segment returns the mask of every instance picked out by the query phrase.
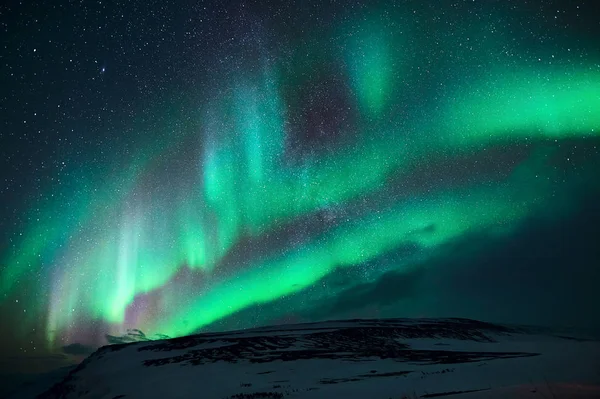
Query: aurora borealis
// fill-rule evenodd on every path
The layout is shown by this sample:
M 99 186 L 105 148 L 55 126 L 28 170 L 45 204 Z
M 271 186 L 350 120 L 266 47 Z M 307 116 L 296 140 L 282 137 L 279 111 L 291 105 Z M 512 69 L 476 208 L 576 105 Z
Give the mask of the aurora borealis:
M 175 3 L 68 5 L 87 22 L 57 21 L 60 11 L 30 18 L 42 26 L 33 36 L 21 39 L 26 27 L 6 21 L 9 49 L 3 69 L 3 114 L 10 115 L 3 129 L 5 221 L 0 257 L 0 299 L 14 337 L 34 335 L 35 339 L 15 338 L 20 347 L 52 352 L 72 343 L 94 346 L 106 344 L 105 334 L 120 335 L 131 329 L 174 337 L 221 326 L 240 328 L 275 322 L 364 315 L 373 310 L 356 287 L 382 282 L 386 276 L 412 276 L 435 267 L 456 264 L 454 245 L 468 241 L 470 252 L 520 235 L 531 219 L 553 226 L 576 215 L 582 200 L 600 191 L 600 47 L 594 38 L 599 26 L 590 22 L 590 2 L 552 2 L 538 7 L 522 2 L 475 1 L 424 3 L 414 2 L 315 3 L 268 5 L 251 2 L 181 6 Z M 375 315 L 435 316 L 445 312 L 431 304 L 434 292 L 424 299 L 406 299 L 399 284 L 396 298 L 375 306 Z M 337 313 L 326 310 L 355 288 L 354 304 Z M 11 11 L 22 23 L 28 14 L 16 6 Z M 16 70 L 26 51 L 30 68 Z M 82 41 L 68 42 L 71 30 L 80 32 Z M 46 86 L 29 86 L 28 79 L 46 80 Z M 456 316 L 471 315 L 456 305 Z M 55 30 L 49 44 L 44 35 Z

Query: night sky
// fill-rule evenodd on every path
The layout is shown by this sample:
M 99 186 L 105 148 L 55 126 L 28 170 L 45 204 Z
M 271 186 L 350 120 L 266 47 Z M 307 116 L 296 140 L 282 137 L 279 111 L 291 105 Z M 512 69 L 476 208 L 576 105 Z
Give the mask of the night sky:
M 81 1 L 4 1 L 0 15 L 0 370 L 42 371 L 73 362 L 130 329 L 173 337 L 204 331 L 245 328 L 259 325 L 361 317 L 472 317 L 485 321 L 600 328 L 600 67 L 600 21 L 596 1 L 457 0 L 453 1 L 295 1 Z

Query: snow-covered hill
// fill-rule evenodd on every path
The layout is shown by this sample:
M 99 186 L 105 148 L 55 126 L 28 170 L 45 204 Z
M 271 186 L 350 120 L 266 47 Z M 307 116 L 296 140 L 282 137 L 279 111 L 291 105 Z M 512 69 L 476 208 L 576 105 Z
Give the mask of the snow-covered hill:
M 41 398 L 208 398 L 229 399 L 264 398 L 353 398 L 386 399 L 447 397 L 452 398 L 600 398 L 600 342 L 561 335 L 546 331 L 490 324 L 464 319 L 388 319 L 384 320 L 354 320 L 281 326 L 223 333 L 203 334 L 167 340 L 102 347 Z

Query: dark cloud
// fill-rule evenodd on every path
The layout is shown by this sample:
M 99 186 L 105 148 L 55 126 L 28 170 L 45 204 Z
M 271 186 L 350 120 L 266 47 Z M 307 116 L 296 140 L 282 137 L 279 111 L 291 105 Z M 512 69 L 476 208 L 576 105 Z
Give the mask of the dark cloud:
M 79 343 L 73 343 L 62 347 L 62 351 L 66 354 L 78 356 L 83 355 L 88 355 L 94 352 L 96 348 Z
M 446 250 L 443 256 L 429 264 L 425 284 L 428 302 L 419 306 L 431 316 L 454 316 L 469 317 L 491 321 L 600 329 L 600 313 L 596 310 L 600 299 L 599 281 L 600 276 L 600 195 L 585 197 L 581 202 L 572 204 L 575 211 L 567 218 L 555 219 L 530 219 L 523 222 L 520 228 L 511 234 L 503 237 L 492 237 L 472 234 L 464 237 Z
M 418 269 L 403 272 L 397 271 L 392 271 L 385 273 L 375 281 L 356 285 L 342 291 L 324 305 L 309 311 L 310 317 L 315 319 L 332 318 L 336 318 L 350 312 L 355 312 L 367 308 L 383 308 L 403 300 L 416 297 L 419 292 L 419 288 L 424 274 L 424 270 Z

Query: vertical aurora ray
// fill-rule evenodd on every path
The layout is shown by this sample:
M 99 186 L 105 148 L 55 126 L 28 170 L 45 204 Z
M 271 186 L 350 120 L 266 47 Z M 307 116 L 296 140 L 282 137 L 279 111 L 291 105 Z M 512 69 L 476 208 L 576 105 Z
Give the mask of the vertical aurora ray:
M 61 248 L 68 245 L 73 232 L 81 230 L 81 226 L 92 225 L 98 220 L 111 217 L 112 207 L 105 206 L 109 202 L 118 203 L 124 200 L 134 187 L 140 175 L 152 157 L 156 155 L 156 151 L 149 148 L 147 153 L 140 153 L 116 176 L 111 167 L 99 168 L 96 173 L 107 176 L 107 181 L 95 179 L 92 172 L 79 171 L 58 189 L 52 190 L 52 194 L 31 205 L 32 211 L 28 218 L 29 222 L 25 229 L 28 234 L 19 233 L 15 250 L 2 255 L 2 263 L 6 265 L 0 278 L 0 292 L 6 294 L 12 290 L 16 281 L 22 276 L 33 270 L 38 270 L 45 261 L 51 262 L 62 253 Z M 65 198 L 69 199 L 66 203 Z
M 355 93 L 361 108 L 366 116 L 379 117 L 393 99 L 393 93 L 398 89 L 395 80 L 399 73 L 403 73 L 402 50 L 406 51 L 403 41 L 406 35 L 401 32 L 384 13 L 379 14 L 375 13 L 361 20 L 342 28 L 344 41 L 340 47 L 347 50 L 343 57 Z
M 110 313 L 109 320 L 114 321 L 121 321 L 124 317 L 125 304 L 130 303 L 134 296 L 136 291 L 136 270 L 139 264 L 139 258 L 140 244 L 142 229 L 139 216 L 132 214 L 128 214 L 123 217 L 124 222 L 121 226 L 116 257 L 116 285 L 113 291 L 115 296 L 109 300 L 111 309 Z
M 207 265 L 207 245 L 205 233 L 202 227 L 204 224 L 200 206 L 185 200 L 179 209 L 178 216 L 179 235 L 176 241 L 182 243 L 182 251 L 177 263 L 180 264 L 185 264 L 192 268 L 205 268 Z

